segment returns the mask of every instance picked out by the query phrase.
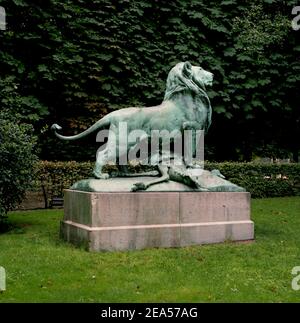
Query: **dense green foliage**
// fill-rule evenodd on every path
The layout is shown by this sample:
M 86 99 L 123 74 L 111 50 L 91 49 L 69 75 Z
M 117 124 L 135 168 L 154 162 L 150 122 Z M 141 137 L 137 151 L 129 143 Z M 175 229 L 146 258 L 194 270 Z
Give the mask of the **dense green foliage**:
M 1 265 L 7 269 L 7 290 L 0 294 L 0 302 L 91 302 L 95 303 L 142 302 L 156 303 L 181 302 L 195 303 L 204 302 L 299 302 L 299 292 L 291 289 L 291 280 L 296 277 L 290 274 L 294 266 L 299 265 L 300 225 L 299 209 L 300 205 L 300 197 L 290 197 L 254 200 L 251 204 L 251 218 L 255 224 L 255 243 L 228 243 L 180 248 L 154 249 L 131 252 L 86 252 L 60 240 L 58 234 L 60 221 L 63 215 L 61 210 L 44 210 L 10 213 L 10 219 L 17 228 L 9 233 L 0 236 L 0 253 Z
M 35 141 L 35 139 L 32 135 L 32 127 L 28 125 L 24 124 L 19 125 L 11 121 L 3 119 L 0 115 L 0 199 L 0 230 L 5 229 L 6 223 L 6 214 L 21 202 L 27 189 L 29 189 L 34 178 L 34 166 L 36 161 L 36 157 L 33 152 Z
M 236 184 L 246 188 L 252 195 L 252 197 L 266 197 L 287 196 L 300 195 L 300 164 L 268 164 L 246 163 L 206 163 L 205 168 L 209 170 L 215 169 L 219 169 L 226 178 Z M 38 170 L 37 180 L 35 183 L 35 189 L 39 190 L 42 184 L 48 194 L 49 200 L 57 196 L 63 196 L 63 189 L 69 188 L 72 184 L 81 179 L 92 177 L 92 171 L 93 163 L 85 162 L 53 162 L 45 161 L 39 163 L 37 168 Z M 106 170 L 113 171 L 115 167 L 111 166 Z M 137 169 L 132 170 L 139 171 Z
M 160 103 L 163 95 L 167 73 L 176 62 L 186 60 L 201 65 L 215 74 L 214 87 L 209 92 L 214 110 L 213 125 L 207 138 L 208 153 L 214 160 L 235 159 L 251 159 L 253 154 L 266 156 L 275 155 L 279 157 L 293 151 L 296 159 L 299 146 L 299 103 L 300 72 L 298 33 L 291 28 L 291 9 L 298 1 L 268 0 L 245 1 L 231 0 L 189 0 L 137 0 L 133 1 L 123 0 L 2 0 L 1 4 L 7 11 L 7 30 L 0 32 L 1 49 L 0 54 L 0 101 L 2 106 L 12 109 L 34 123 L 40 135 L 41 157 L 45 159 L 63 159 L 94 158 L 95 138 L 90 138 L 91 144 L 80 143 L 82 149 L 74 149 L 75 145 L 59 143 L 50 133 L 48 127 L 53 121 L 61 123 L 71 133 L 80 131 L 111 110 L 131 105 L 146 106 Z

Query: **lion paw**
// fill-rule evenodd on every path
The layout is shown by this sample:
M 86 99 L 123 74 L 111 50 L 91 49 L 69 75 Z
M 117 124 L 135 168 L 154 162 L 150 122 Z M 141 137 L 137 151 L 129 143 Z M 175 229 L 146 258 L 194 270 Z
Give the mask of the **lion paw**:
M 137 183 L 136 183 L 132 186 L 131 191 L 136 192 L 134 191 L 146 190 L 147 188 L 147 187 L 144 183 L 140 182 L 139 182 Z

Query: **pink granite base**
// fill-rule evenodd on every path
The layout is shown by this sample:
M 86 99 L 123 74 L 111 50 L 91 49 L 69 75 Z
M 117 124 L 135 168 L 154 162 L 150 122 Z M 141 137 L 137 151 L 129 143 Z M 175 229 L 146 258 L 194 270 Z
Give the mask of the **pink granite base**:
M 94 251 L 133 250 L 156 247 L 176 247 L 233 241 L 254 240 L 254 224 L 250 219 L 250 194 L 246 192 L 126 192 L 101 193 L 85 192 L 71 190 L 65 190 L 64 218 L 61 224 L 61 235 L 63 239 L 78 245 L 85 245 L 88 250 Z

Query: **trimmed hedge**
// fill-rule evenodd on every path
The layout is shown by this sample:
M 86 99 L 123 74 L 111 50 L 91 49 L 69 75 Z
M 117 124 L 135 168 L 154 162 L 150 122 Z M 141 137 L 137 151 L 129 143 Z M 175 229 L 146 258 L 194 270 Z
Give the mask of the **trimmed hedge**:
M 209 170 L 216 168 L 226 177 L 226 179 L 234 183 L 247 189 L 254 198 L 275 197 L 300 195 L 300 164 L 293 163 L 275 164 L 249 163 L 235 163 L 231 162 L 217 163 L 208 163 L 205 164 L 205 168 Z
M 45 202 L 46 209 L 53 199 L 55 197 L 63 197 L 63 190 L 69 188 L 72 184 L 81 179 L 86 178 L 92 177 L 93 162 L 77 162 L 73 161 L 65 162 L 60 162 L 40 161 L 37 166 L 37 170 L 36 179 L 34 186 L 36 191 L 43 190 Z
M 230 181 L 238 185 L 246 188 L 254 198 L 289 196 L 300 195 L 300 164 L 288 163 L 290 164 L 270 164 L 248 163 L 240 163 L 228 162 L 220 163 L 206 162 L 205 167 L 207 170 L 218 169 Z M 42 161 L 38 163 L 37 179 L 35 183 L 36 190 L 40 190 L 42 186 L 45 191 L 49 202 L 55 197 L 63 197 L 63 189 L 68 188 L 74 183 L 80 179 L 92 177 L 92 171 L 94 162 L 56 162 Z

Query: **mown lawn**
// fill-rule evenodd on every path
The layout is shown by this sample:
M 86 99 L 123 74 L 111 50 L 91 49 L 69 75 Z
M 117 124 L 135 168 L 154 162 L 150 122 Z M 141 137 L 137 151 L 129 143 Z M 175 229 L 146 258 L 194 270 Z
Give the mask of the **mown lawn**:
M 255 230 L 256 242 L 249 244 L 228 243 L 216 245 L 190 247 L 178 249 L 155 249 L 131 252 L 97 253 L 89 253 L 60 241 L 58 237 L 59 223 L 63 213 L 61 210 L 43 210 L 24 212 L 12 212 L 9 217 L 19 228 L 0 236 L 0 265 L 7 270 L 7 290 L 0 294 L 0 302 L 247 302 L 300 302 L 300 291 L 294 291 L 291 287 L 292 276 L 291 271 L 294 266 L 300 266 L 300 197 L 252 200 L 252 218 L 255 222 Z

